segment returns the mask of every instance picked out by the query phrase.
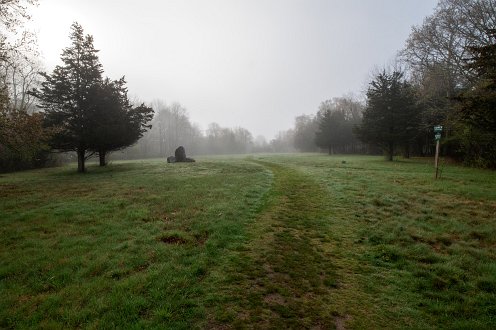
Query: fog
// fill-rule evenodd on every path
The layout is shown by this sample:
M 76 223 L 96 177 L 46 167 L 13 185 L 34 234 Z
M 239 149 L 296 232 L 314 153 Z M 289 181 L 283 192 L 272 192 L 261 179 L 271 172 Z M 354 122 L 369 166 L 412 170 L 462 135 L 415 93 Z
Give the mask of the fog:
M 31 26 L 38 34 L 38 41 L 47 72 L 60 62 L 60 51 L 71 43 L 68 37 L 71 22 L 78 21 L 88 33 L 94 36 L 100 59 L 108 76 L 115 79 L 125 74 L 128 84 L 130 95 L 149 103 L 159 99 L 169 104 L 180 102 L 187 110 L 192 120 L 205 132 L 212 121 L 224 127 L 245 127 L 255 136 L 264 135 L 269 141 L 280 131 L 291 127 L 296 116 L 305 113 L 314 113 L 323 100 L 351 92 L 360 94 L 373 67 L 390 61 L 401 48 L 413 25 L 421 23 L 423 18 L 432 12 L 436 0 L 408 1 L 389 0 L 315 1 L 243 1 L 229 0 L 203 1 L 59 0 L 43 0 L 38 7 L 33 9 Z

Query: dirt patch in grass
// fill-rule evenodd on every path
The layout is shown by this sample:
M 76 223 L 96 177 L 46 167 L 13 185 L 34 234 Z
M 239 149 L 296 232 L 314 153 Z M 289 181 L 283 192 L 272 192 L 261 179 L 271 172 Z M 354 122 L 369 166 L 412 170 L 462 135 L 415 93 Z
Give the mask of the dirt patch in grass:
M 164 236 L 160 237 L 160 241 L 166 244 L 179 245 L 186 244 L 189 242 L 185 238 L 174 235 L 170 235 L 172 236 Z
M 270 294 L 264 297 L 264 302 L 270 305 L 284 305 L 286 304 L 286 300 L 284 297 L 277 293 L 272 293 L 274 294 Z
M 345 330 L 346 328 L 345 326 L 347 321 L 348 321 L 352 318 L 348 315 L 342 317 L 340 316 L 335 318 L 335 324 L 336 330 Z

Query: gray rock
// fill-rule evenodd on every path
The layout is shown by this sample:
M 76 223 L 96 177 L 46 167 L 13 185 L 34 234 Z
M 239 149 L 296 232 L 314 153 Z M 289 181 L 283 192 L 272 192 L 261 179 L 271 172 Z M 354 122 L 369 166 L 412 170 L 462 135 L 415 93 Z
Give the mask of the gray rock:
M 186 160 L 186 155 L 185 150 L 183 146 L 179 146 L 175 151 L 175 156 L 176 162 L 185 162 Z
M 171 156 L 167 157 L 167 161 L 168 163 L 185 162 L 195 162 L 195 160 L 191 158 L 186 157 L 185 149 L 182 145 L 175 150 L 175 156 Z

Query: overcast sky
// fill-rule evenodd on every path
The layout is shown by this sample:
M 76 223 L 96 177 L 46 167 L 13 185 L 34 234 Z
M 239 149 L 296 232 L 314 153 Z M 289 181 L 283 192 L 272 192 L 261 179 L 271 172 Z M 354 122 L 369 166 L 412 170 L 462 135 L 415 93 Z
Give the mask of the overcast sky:
M 131 96 L 149 102 L 159 98 L 167 103 L 178 102 L 187 108 L 193 122 L 199 123 L 204 130 L 211 121 L 228 127 L 240 126 L 249 129 L 255 136 L 260 134 L 271 140 L 278 131 L 292 127 L 295 115 L 315 113 L 321 101 L 349 93 L 359 94 L 363 91 L 372 70 L 391 62 L 402 47 L 413 25 L 419 25 L 426 16 L 432 13 L 438 0 L 160 0 L 41 0 L 38 8 L 32 10 L 34 27 L 37 31 L 46 69 L 50 71 L 60 62 L 60 52 L 71 43 L 68 37 L 72 22 L 78 21 L 87 33 L 93 35 L 106 76 L 116 79 L 125 74 Z

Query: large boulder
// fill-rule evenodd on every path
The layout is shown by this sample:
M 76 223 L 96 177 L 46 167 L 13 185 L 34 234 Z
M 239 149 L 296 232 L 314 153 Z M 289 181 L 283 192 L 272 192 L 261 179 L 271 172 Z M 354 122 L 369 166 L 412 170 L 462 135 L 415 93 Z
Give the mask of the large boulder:
M 183 146 L 179 146 L 175 151 L 175 156 L 171 156 L 167 157 L 167 161 L 168 163 L 183 162 L 195 162 L 195 160 L 191 158 L 188 158 L 187 159 L 185 150 Z
M 186 155 L 185 150 L 183 146 L 179 146 L 175 151 L 175 158 L 176 162 L 185 162 L 186 160 Z

